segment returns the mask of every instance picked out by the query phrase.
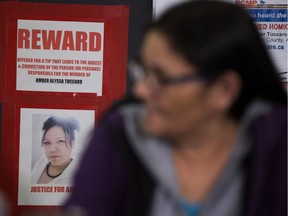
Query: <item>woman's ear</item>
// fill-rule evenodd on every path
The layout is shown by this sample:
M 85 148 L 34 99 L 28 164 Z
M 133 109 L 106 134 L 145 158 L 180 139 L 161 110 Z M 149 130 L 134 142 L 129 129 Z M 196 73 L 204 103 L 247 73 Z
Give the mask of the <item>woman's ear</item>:
M 222 111 L 227 112 L 237 99 L 241 91 L 242 87 L 242 82 L 240 76 L 233 70 L 227 70 L 212 84 L 211 89 L 213 89 L 211 92 L 211 102 L 216 109 L 221 112 Z

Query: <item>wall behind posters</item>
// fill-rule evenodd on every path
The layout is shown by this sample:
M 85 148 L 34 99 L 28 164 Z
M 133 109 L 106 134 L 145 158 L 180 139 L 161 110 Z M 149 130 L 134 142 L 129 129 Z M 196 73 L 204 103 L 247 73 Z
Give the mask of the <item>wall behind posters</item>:
M 153 12 L 154 18 L 158 18 L 164 11 L 175 5 L 183 2 L 187 1 L 189 0 L 153 0 Z

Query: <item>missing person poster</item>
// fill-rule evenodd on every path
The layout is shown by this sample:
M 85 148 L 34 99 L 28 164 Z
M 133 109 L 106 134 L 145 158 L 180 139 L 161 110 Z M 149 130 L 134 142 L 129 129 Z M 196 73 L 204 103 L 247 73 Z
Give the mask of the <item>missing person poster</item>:
M 28 20 L 18 19 L 17 24 L 17 52 L 16 69 L 17 73 L 16 82 L 16 90 L 33 91 L 65 92 L 88 93 L 95 93 L 102 97 L 103 69 L 104 23 L 98 22 L 55 21 L 41 20 Z
M 94 110 L 39 109 L 23 108 L 20 111 L 20 136 L 19 159 L 19 176 L 18 199 L 18 205 L 60 205 L 73 189 L 73 175 L 78 166 L 82 151 L 84 150 L 94 126 L 95 112 Z
M 242 6 L 246 8 L 255 22 L 256 26 L 259 31 L 274 62 L 276 66 L 280 76 L 283 82 L 287 83 L 288 81 L 287 73 L 288 69 L 287 63 L 288 41 L 287 33 L 288 29 L 288 7 L 287 0 L 236 0 L 235 3 Z

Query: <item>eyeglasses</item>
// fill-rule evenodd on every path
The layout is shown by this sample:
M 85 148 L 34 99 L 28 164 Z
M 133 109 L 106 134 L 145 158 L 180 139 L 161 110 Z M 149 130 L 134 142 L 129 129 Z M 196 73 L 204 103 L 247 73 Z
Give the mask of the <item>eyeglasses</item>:
M 129 69 L 130 75 L 131 75 L 134 82 L 136 83 L 140 81 L 146 81 L 149 85 L 155 89 L 161 89 L 168 86 L 173 85 L 183 84 L 185 83 L 197 81 L 202 81 L 206 78 L 198 74 L 192 74 L 179 76 L 175 76 L 171 77 L 163 74 L 166 74 L 161 70 L 156 68 L 152 70 L 149 71 L 144 68 L 142 64 L 136 63 L 132 63 L 129 65 L 130 71 Z

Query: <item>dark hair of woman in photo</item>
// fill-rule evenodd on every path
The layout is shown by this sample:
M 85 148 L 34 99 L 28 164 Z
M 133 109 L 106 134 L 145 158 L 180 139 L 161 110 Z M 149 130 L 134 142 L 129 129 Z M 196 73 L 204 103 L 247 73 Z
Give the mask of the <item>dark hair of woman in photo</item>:
M 63 208 L 67 212 L 76 209 L 86 215 L 125 216 L 253 216 L 287 215 L 287 94 L 273 63 L 257 30 L 250 16 L 245 9 L 233 4 L 219 1 L 203 1 L 195 0 L 180 4 L 168 10 L 147 28 L 137 63 L 131 72 L 137 78 L 133 91 L 134 100 L 122 103 L 109 111 L 98 124 L 75 178 L 75 188 Z

